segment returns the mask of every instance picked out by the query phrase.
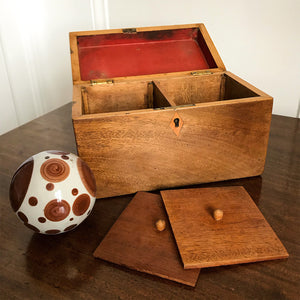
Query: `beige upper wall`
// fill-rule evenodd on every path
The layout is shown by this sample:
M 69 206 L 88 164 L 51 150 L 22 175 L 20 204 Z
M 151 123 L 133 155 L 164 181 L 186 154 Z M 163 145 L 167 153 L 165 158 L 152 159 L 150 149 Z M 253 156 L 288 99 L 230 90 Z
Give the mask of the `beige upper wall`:
M 192 23 L 204 23 L 227 69 L 243 78 L 274 97 L 273 113 L 286 116 L 299 117 L 300 93 L 300 0 L 229 0 L 225 1 L 213 0 L 208 1 L 202 0 L 148 0 L 144 1 L 136 0 L 109 0 L 109 24 L 111 28 L 144 26 L 153 25 L 166 25 Z
M 101 16 L 101 8 L 97 7 L 99 21 L 97 25 L 93 18 L 94 14 L 89 1 L 85 0 L 30 0 L 26 1 L 18 0 L 0 0 L 0 64 L 1 68 L 0 75 L 0 135 L 35 118 L 72 101 L 72 83 L 68 32 L 86 29 L 92 30 L 96 25 L 104 27 L 103 17 Z
M 228 70 L 240 76 L 275 98 L 273 113 L 283 115 L 297 117 L 300 95 L 300 1 L 296 0 L 275 1 L 257 0 L 250 1 L 188 0 L 125 0 L 27 0 L 0 0 L 0 105 L 0 135 L 72 100 L 71 64 L 70 66 L 68 32 L 84 30 L 149 26 L 154 25 L 169 25 L 201 22 L 205 24 Z

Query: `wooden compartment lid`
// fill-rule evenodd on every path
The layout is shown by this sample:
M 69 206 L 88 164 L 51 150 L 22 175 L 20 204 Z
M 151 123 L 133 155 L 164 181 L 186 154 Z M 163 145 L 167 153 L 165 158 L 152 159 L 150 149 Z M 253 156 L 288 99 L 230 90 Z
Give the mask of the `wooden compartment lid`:
M 161 191 L 161 193 L 176 241 L 185 269 L 211 267 L 215 266 L 245 263 L 268 260 L 287 258 L 288 254 L 286 250 L 260 211 L 244 188 L 239 186 L 232 187 L 203 188 Z
M 161 74 L 165 75 L 169 74 L 180 73 L 188 74 L 202 71 L 224 71 L 225 67 L 204 25 L 202 24 L 194 24 L 190 25 L 184 25 L 123 29 L 77 32 L 70 32 L 70 40 L 73 84 L 85 83 L 91 81 L 104 81 L 109 79 L 136 76 L 145 76 Z
M 94 252 L 94 257 L 102 259 L 131 269 L 150 274 L 178 282 L 191 286 L 195 286 L 200 272 L 200 269 L 186 270 L 185 271 L 181 263 L 177 248 L 167 218 L 160 195 L 144 192 L 138 192 L 125 209 Z M 160 231 L 155 226 L 156 220 L 165 220 L 165 226 L 164 230 Z

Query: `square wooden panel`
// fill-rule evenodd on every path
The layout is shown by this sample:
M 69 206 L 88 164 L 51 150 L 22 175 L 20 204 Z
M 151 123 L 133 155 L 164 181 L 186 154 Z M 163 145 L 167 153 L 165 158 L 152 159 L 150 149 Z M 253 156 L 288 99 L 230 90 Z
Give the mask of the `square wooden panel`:
M 286 258 L 288 257 L 288 253 L 245 189 L 239 186 L 235 187 L 226 187 L 191 189 L 160 191 L 162 196 L 179 250 L 185 269 L 194 268 L 200 268 L 260 261 L 267 260 Z M 213 211 L 220 208 L 223 212 L 223 217 L 220 221 L 216 221 L 213 217 Z
M 184 270 L 168 220 L 163 205 L 160 195 L 143 192 L 138 192 L 122 213 L 98 247 L 94 253 L 95 257 L 139 271 L 155 275 L 191 286 L 195 286 L 199 275 L 200 269 L 190 270 Z M 162 219 L 166 221 L 166 229 L 160 233 L 155 227 L 155 223 L 158 219 Z

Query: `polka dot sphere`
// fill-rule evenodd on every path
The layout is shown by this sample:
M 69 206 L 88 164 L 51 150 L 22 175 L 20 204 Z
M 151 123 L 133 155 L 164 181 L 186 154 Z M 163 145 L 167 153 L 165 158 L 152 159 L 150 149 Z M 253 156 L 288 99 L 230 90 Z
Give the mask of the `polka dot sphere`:
M 27 159 L 16 171 L 12 179 L 10 187 L 10 198 L 11 206 L 25 226 L 36 232 L 47 234 L 57 234 L 69 231 L 77 227 L 90 213 L 95 203 L 96 189 L 96 185 L 94 177 L 90 169 L 84 161 L 74 154 L 60 151 L 51 150 L 41 152 Z

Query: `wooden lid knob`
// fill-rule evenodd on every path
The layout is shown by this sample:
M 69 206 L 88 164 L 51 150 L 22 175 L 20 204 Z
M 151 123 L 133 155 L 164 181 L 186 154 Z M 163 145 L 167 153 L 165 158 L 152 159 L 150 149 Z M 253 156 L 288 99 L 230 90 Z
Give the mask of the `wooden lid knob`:
M 165 230 L 166 226 L 166 224 L 165 220 L 160 219 L 158 220 L 157 220 L 155 224 L 156 228 L 158 231 L 162 231 Z
M 217 210 L 214 210 L 213 215 L 214 219 L 217 221 L 221 220 L 223 217 L 223 211 L 219 209 L 215 209 Z

